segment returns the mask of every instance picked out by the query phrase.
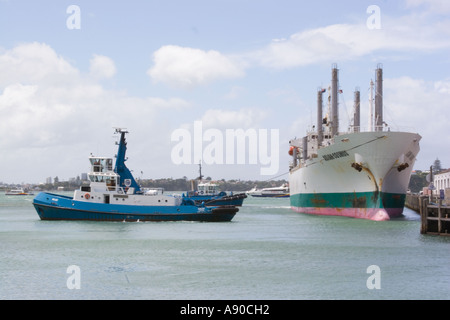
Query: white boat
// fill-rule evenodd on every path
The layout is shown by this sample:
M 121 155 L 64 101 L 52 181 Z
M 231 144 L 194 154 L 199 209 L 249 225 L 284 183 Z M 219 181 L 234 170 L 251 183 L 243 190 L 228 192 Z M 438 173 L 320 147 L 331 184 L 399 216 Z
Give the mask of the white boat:
M 250 195 L 253 197 L 275 197 L 279 198 L 284 197 L 289 197 L 289 188 L 288 184 L 284 184 L 278 187 L 274 187 L 268 188 L 258 189 L 255 187 L 245 193 L 248 195 Z
M 364 133 L 360 125 L 359 91 L 355 91 L 355 108 L 353 124 L 348 132 L 343 133 L 338 131 L 339 122 L 337 104 L 338 85 L 337 78 L 337 67 L 332 68 L 331 103 L 330 117 L 322 118 L 322 95 L 325 90 L 318 90 L 318 111 L 316 131 L 308 132 L 305 137 L 291 140 L 289 153 L 292 157 L 289 178 L 291 207 L 294 211 L 311 214 L 344 216 L 382 221 L 402 214 L 411 172 L 419 150 L 420 134 L 408 132 L 394 132 L 383 121 L 382 110 L 382 70 L 379 65 L 376 72 L 377 85 L 375 100 L 375 115 L 372 111 L 372 89 L 370 103 L 369 130 Z
M 22 188 L 17 188 L 15 189 L 10 190 L 6 192 L 5 191 L 5 195 L 11 196 L 12 195 L 31 195 L 35 194 L 32 192 L 28 192 L 26 191 Z

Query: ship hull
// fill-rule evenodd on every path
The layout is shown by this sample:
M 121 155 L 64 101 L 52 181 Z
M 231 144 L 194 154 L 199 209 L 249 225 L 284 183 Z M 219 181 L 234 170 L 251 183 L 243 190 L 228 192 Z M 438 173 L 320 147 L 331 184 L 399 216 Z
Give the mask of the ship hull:
M 355 192 L 353 193 L 339 193 L 307 194 L 297 194 L 291 196 L 291 206 L 294 211 L 303 213 L 319 215 L 329 215 L 358 218 L 373 220 L 378 221 L 388 220 L 393 217 L 397 217 L 402 215 L 405 198 L 405 194 L 397 194 L 370 192 Z
M 379 221 L 385 220 L 402 215 L 409 179 L 419 148 L 420 136 L 414 133 L 396 132 L 361 132 L 336 136 L 334 143 L 329 146 L 318 149 L 316 155 L 312 157 L 301 166 L 291 169 L 289 178 L 291 195 L 290 202 L 292 210 L 303 213 L 321 215 L 332 215 L 367 219 Z
M 212 208 L 200 207 L 192 205 L 168 206 L 144 206 L 122 205 L 95 203 L 88 203 L 74 200 L 69 197 L 47 193 L 41 193 L 34 199 L 33 204 L 41 220 L 78 220 L 101 221 L 124 221 L 128 222 L 139 221 L 188 221 L 211 222 L 227 222 L 232 220 L 238 210 L 236 207 L 216 207 Z
M 188 197 L 196 202 L 194 203 L 199 205 L 203 203 L 206 206 L 230 206 L 228 205 L 237 206 L 242 206 L 244 200 L 247 196 L 244 194 L 234 194 L 236 195 L 216 196 L 204 196 L 200 195 L 194 196 L 190 196 Z

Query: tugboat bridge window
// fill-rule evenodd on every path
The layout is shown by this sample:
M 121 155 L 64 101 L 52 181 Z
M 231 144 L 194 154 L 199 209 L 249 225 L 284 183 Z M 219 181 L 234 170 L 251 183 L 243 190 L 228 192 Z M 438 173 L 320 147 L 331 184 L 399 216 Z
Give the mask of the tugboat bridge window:
M 117 182 L 118 177 L 115 173 L 111 172 L 107 173 L 94 173 L 96 172 L 89 174 L 89 178 L 91 182 L 105 183 L 108 188 L 110 191 L 115 190 L 118 183 L 118 180 Z
M 90 158 L 90 160 L 92 168 L 92 172 L 105 172 L 112 171 L 113 169 L 113 162 L 112 158 L 106 158 L 96 157 L 92 157 L 94 158 Z

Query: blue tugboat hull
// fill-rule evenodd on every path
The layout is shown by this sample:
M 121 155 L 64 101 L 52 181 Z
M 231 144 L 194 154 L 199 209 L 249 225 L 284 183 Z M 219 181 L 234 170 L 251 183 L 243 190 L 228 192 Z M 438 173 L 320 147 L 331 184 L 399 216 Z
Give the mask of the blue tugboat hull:
M 247 196 L 244 194 L 235 194 L 237 195 L 227 196 L 205 196 L 199 195 L 189 196 L 190 199 L 194 200 L 196 204 L 200 204 L 202 203 L 206 206 L 225 206 L 229 205 L 234 206 L 242 206 L 244 200 Z
M 212 222 L 227 222 L 232 220 L 238 210 L 236 207 L 218 207 L 208 208 L 191 205 L 169 206 L 149 206 L 121 205 L 98 203 L 88 203 L 74 200 L 70 197 L 47 193 L 42 192 L 34 199 L 33 204 L 41 220 L 81 220 L 104 221 L 124 221 L 128 222 L 139 221 L 189 221 Z

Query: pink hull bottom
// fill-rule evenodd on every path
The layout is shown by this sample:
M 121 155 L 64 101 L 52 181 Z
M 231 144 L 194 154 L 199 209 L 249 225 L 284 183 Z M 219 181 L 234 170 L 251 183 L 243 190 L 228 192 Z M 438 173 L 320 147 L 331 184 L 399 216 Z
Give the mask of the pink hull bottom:
M 402 216 L 403 208 L 332 208 L 302 207 L 297 207 L 291 206 L 291 209 L 297 212 L 302 213 L 318 215 L 323 215 L 340 216 L 356 218 L 365 219 L 376 221 L 383 221 L 390 220 L 391 216 L 392 217 Z

